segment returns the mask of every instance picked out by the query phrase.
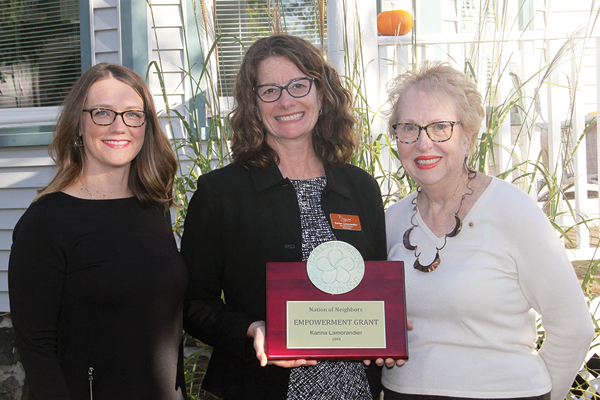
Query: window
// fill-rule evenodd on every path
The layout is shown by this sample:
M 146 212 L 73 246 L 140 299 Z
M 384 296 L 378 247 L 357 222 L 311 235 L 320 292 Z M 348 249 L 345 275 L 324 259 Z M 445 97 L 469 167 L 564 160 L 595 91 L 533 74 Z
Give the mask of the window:
M 222 35 L 218 48 L 219 62 L 219 84 L 222 96 L 231 96 L 236 75 L 246 48 L 257 39 L 268 35 L 273 31 L 279 31 L 304 38 L 317 46 L 321 48 L 321 32 L 318 5 L 321 1 L 311 0 L 281 0 L 277 1 L 259 0 L 216 0 L 216 22 L 217 32 Z M 324 26 L 323 36 L 326 31 Z M 270 3 L 271 9 L 267 9 Z M 279 10 L 275 4 L 279 4 Z
M 10 108 L 51 107 L 59 106 L 75 81 L 81 75 L 81 59 L 79 13 L 79 0 L 5 0 L 0 2 L 0 110 Z

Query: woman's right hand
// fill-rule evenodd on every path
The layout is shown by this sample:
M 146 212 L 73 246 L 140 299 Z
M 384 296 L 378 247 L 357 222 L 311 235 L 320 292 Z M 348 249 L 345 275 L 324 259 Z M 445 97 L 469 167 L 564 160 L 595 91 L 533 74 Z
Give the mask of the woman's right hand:
M 274 365 L 285 368 L 289 368 L 312 365 L 316 365 L 317 361 L 315 360 L 298 359 L 294 360 L 268 360 L 265 352 L 266 336 L 265 321 L 255 321 L 248 327 L 247 336 L 254 338 L 254 348 L 256 352 L 256 356 L 260 363 L 261 367 L 268 365 Z

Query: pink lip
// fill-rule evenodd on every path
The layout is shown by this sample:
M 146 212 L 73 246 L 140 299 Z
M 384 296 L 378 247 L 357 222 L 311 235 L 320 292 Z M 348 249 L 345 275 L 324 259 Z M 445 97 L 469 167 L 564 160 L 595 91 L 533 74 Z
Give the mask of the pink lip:
M 438 156 L 422 156 L 415 158 L 415 164 L 419 169 L 423 169 L 423 170 L 435 168 L 440 162 L 442 158 Z M 422 161 L 430 160 L 434 160 L 437 159 L 437 161 L 429 164 L 422 164 L 422 165 L 417 163 L 417 160 L 424 160 Z
M 112 148 L 117 149 L 121 149 L 126 147 L 131 143 L 128 141 L 103 141 L 103 143 Z M 112 142 L 119 142 L 117 143 L 110 143 Z

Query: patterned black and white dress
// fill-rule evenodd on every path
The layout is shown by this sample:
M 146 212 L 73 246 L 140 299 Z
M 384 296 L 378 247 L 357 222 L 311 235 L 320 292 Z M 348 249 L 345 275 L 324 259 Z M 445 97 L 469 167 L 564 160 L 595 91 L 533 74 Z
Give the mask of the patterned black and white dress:
M 327 361 L 318 361 L 316 366 L 299 367 L 292 369 L 288 389 L 287 400 L 327 400 L 331 399 L 348 400 L 372 400 L 364 364 L 360 361 Z M 290 180 L 296 191 L 300 210 L 302 234 L 302 257 L 305 262 L 313 249 L 322 243 L 336 239 L 321 207 L 322 194 L 326 184 L 326 176 L 303 180 Z

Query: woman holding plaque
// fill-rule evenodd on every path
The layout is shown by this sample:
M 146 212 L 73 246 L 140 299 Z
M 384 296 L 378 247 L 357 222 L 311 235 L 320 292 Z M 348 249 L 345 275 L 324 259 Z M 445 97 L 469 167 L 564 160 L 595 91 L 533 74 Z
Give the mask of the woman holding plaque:
M 378 184 L 367 172 L 347 164 L 355 148 L 350 93 L 342 87 L 339 76 L 313 45 L 299 38 L 286 35 L 275 35 L 258 40 L 249 49 L 244 58 L 237 78 L 235 90 L 236 107 L 231 114 L 233 164 L 199 177 L 197 190 L 189 205 L 182 242 L 182 253 L 189 269 L 190 282 L 184 313 L 184 328 L 189 334 L 215 347 L 202 388 L 226 399 L 372 399 L 372 393 L 379 394 L 380 382 L 377 367 L 373 369 L 373 379 L 369 383 L 365 365 L 359 361 L 317 361 L 297 360 L 268 362 L 265 353 L 266 279 L 265 264 L 270 261 L 287 262 L 307 260 L 313 248 L 325 241 L 338 240 L 349 243 L 359 250 L 365 260 L 386 260 L 383 205 Z M 345 230 L 332 228 L 331 214 L 352 215 L 361 225 L 361 230 Z
M 434 397 L 487 399 L 496 398 L 564 399 L 587 353 L 594 331 L 581 288 L 563 247 L 546 216 L 529 196 L 508 182 L 487 176 L 468 167 L 466 162 L 475 144 L 484 114 L 481 95 L 470 78 L 446 64 L 425 62 L 419 71 L 409 71 L 396 79 L 390 93 L 391 110 L 389 132 L 397 142 L 399 157 L 404 169 L 419 185 L 418 190 L 388 209 L 386 216 L 389 260 L 401 260 L 405 262 L 407 312 L 415 327 L 408 337 L 410 359 L 404 366 L 383 370 L 385 400 L 410 400 Z M 536 312 L 541 314 L 546 336 L 541 348 L 537 349 Z

